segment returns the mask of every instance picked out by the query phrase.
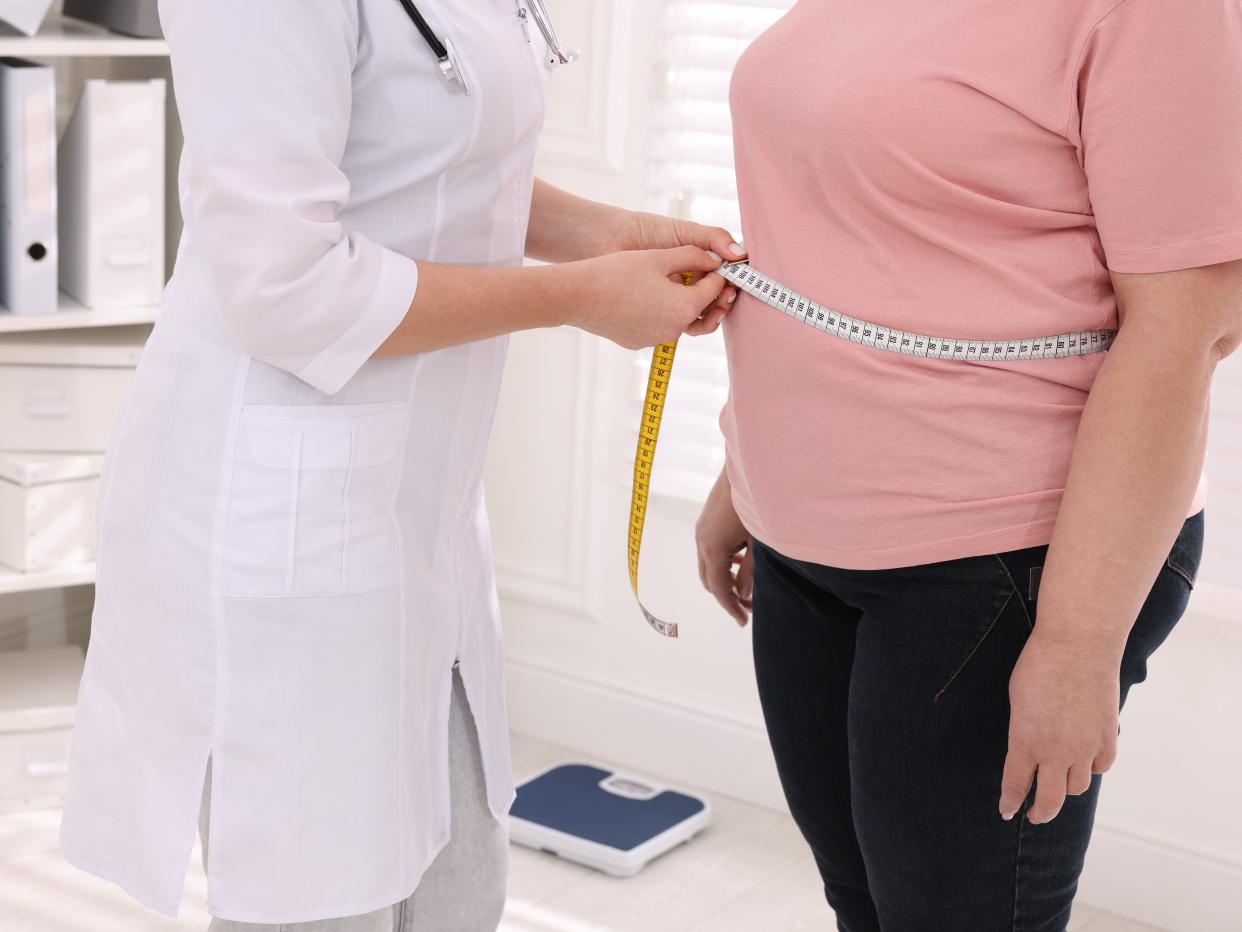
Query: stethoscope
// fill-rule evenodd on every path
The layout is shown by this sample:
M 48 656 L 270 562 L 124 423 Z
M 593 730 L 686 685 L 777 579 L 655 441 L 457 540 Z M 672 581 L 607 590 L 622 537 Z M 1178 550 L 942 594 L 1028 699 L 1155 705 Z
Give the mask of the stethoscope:
M 398 0 L 405 10 L 436 58 L 440 71 L 445 80 L 469 96 L 470 89 L 452 42 L 447 37 L 441 40 L 430 27 L 412 0 Z M 549 68 L 555 68 L 572 62 L 580 56 L 576 50 L 563 48 L 556 33 L 552 20 L 542 0 L 523 0 L 515 0 L 518 19 L 530 42 L 529 21 L 533 18 L 550 51 L 545 61 Z

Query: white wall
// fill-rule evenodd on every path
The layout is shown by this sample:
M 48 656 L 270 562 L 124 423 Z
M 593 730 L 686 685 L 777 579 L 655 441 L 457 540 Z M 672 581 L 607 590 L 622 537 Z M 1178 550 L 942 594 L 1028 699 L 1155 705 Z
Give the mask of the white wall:
M 694 505 L 674 500 L 654 500 L 645 542 L 644 593 L 653 610 L 681 623 L 682 639 L 668 642 L 648 630 L 630 597 L 624 565 L 629 479 L 638 411 L 639 376 L 629 355 L 573 332 L 525 334 L 514 340 L 488 476 L 497 560 L 504 604 L 512 723 L 518 731 L 625 762 L 629 766 L 779 809 L 783 805 L 762 726 L 746 634 L 738 630 L 698 588 L 693 545 Z M 1107 782 L 1082 896 L 1090 903 L 1173 929 L 1213 932 L 1242 929 L 1242 808 L 1236 804 L 1242 776 L 1242 609 L 1217 592 L 1213 611 L 1192 613 L 1152 663 L 1150 682 L 1135 692 L 1125 714 L 1121 759 Z M 646 55 L 656 0 L 563 0 L 551 3 L 564 42 L 583 48 L 584 61 L 556 76 L 541 176 L 581 194 L 630 205 L 643 205 L 644 104 L 649 100 L 653 66 Z

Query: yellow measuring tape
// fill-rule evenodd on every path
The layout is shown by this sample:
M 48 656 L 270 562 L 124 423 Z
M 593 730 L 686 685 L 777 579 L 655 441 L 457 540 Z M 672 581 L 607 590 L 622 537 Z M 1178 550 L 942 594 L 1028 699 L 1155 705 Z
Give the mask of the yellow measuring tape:
M 671 638 L 678 638 L 678 625 L 666 622 L 653 615 L 643 604 L 639 595 L 638 576 L 641 547 L 650 489 L 653 463 L 658 442 L 668 385 L 671 377 L 676 350 L 676 343 L 658 345 L 653 352 L 635 458 L 628 540 L 629 575 L 633 591 L 640 608 L 649 624 L 656 632 Z
M 671 379 L 677 346 L 676 342 L 659 345 L 654 349 L 648 379 L 635 457 L 628 537 L 628 561 L 631 586 L 639 607 L 650 626 L 659 634 L 672 638 L 678 638 L 678 624 L 662 621 L 644 606 L 639 595 L 639 566 L 643 534 L 651 484 L 652 470 L 660 432 L 668 386 Z M 692 273 L 682 273 L 683 282 L 687 286 L 693 285 L 694 277 Z

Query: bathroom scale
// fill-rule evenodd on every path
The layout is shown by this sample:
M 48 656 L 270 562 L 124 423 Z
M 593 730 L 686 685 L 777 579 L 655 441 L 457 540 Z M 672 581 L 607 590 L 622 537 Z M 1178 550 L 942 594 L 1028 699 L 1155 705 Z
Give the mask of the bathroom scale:
M 633 876 L 652 860 L 691 839 L 710 824 L 710 804 L 702 798 L 662 786 L 651 780 L 576 761 L 555 765 L 520 783 L 511 813 L 510 830 L 513 843 L 544 851 L 617 877 Z

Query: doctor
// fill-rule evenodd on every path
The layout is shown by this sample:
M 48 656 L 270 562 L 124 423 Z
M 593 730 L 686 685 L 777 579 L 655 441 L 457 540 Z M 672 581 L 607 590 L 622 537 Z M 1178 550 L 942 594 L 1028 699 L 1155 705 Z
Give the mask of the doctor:
M 103 487 L 96 615 L 80 701 L 62 842 L 68 858 L 165 914 L 175 914 L 201 814 L 214 929 L 470 932 L 495 929 L 503 906 L 506 841 L 501 822 L 514 796 L 505 718 L 501 641 L 480 478 L 508 332 L 569 324 L 635 348 L 716 329 L 734 294 L 711 270 L 742 251 L 725 232 L 588 203 L 532 179 L 554 32 L 533 0 L 306 0 L 162 0 L 186 145 L 180 176 L 185 229 L 174 275 L 112 450 Z M 523 254 L 563 264 L 521 269 Z M 679 283 L 681 270 L 698 272 L 691 288 Z

